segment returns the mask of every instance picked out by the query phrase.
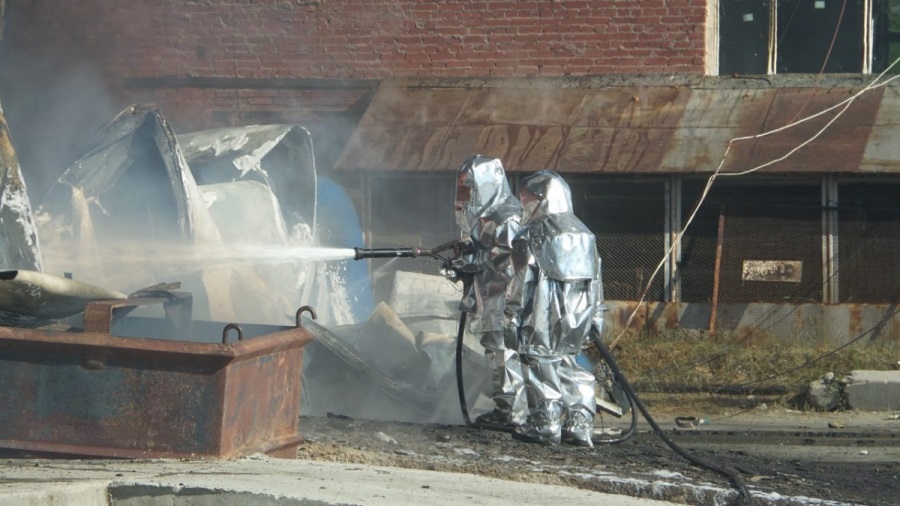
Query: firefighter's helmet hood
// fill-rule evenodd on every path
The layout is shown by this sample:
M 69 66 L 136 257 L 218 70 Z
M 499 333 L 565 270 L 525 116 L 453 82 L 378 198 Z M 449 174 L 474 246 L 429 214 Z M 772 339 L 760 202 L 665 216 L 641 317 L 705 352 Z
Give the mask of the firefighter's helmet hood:
M 503 166 L 499 159 L 476 155 L 467 160 L 460 168 L 457 175 L 456 206 L 456 219 L 459 226 L 466 232 L 474 228 L 479 220 L 491 214 L 495 209 L 514 197 L 507 180 Z
M 519 195 L 523 208 L 523 223 L 528 223 L 535 220 L 552 215 L 564 214 L 573 212 L 572 198 L 570 188 L 560 175 L 553 171 L 543 170 L 535 173 L 524 180 Z

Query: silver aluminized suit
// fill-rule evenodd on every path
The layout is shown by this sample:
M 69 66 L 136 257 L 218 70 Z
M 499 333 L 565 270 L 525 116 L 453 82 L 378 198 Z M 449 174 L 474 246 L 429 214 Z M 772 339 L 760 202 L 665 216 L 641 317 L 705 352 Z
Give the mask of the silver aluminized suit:
M 593 418 L 596 409 L 593 374 L 577 365 L 575 358 L 588 338 L 592 326 L 602 331 L 603 297 L 600 264 L 593 233 L 574 215 L 570 190 L 563 178 L 553 171 L 544 170 L 535 173 L 523 180 L 519 195 L 523 208 L 522 230 L 515 241 L 514 261 L 517 273 L 509 288 L 508 312 L 514 325 L 518 326 L 520 345 L 519 352 L 523 364 L 529 408 L 528 423 L 517 429 L 516 438 L 548 444 L 557 444 L 562 441 L 582 446 L 592 446 Z
M 527 408 L 521 364 L 517 351 L 516 334 L 504 312 L 507 288 L 513 273 L 511 258 L 512 242 L 519 230 L 521 205 L 510 189 L 502 164 L 498 159 L 477 155 L 468 159 L 460 168 L 457 175 L 456 218 L 464 237 L 472 241 L 474 253 L 463 256 L 461 270 L 472 274 L 472 280 L 461 302 L 461 310 L 470 314 L 469 329 L 479 337 L 492 373 L 492 395 L 496 410 L 478 418 L 480 422 L 517 425 L 526 422 Z

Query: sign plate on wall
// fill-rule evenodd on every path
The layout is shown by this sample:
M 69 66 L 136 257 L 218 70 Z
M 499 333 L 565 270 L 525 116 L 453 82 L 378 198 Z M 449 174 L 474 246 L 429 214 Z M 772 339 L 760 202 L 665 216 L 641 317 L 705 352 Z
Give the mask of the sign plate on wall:
M 802 274 L 802 261 L 776 260 L 744 260 L 742 268 L 742 280 L 747 281 L 770 281 L 793 282 L 800 282 Z

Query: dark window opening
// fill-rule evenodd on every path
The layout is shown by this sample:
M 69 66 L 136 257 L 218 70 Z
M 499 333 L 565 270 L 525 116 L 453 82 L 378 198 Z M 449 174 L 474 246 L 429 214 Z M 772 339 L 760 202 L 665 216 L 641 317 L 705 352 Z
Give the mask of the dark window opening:
M 900 0 L 875 0 L 873 4 L 873 58 L 872 69 L 873 73 L 881 73 L 892 63 L 900 57 Z M 900 73 L 900 63 L 891 69 L 890 73 L 895 74 Z
M 777 63 L 776 68 L 778 73 L 862 73 L 864 49 L 864 0 L 778 0 L 777 17 Z
M 767 74 L 768 61 L 768 44 L 770 25 L 770 4 L 768 0 L 720 0 L 719 25 L 720 40 L 719 57 L 719 70 L 721 75 Z
M 900 15 L 900 0 L 873 0 L 872 27 L 869 33 L 866 7 L 869 0 L 777 0 L 774 8 L 771 0 L 719 0 L 719 75 L 764 74 L 768 72 L 773 59 L 774 73 L 861 73 L 866 66 L 866 41 L 873 36 L 872 59 L 872 71 L 882 71 L 892 59 L 890 55 L 900 56 Z M 769 54 L 773 47 L 776 54 Z

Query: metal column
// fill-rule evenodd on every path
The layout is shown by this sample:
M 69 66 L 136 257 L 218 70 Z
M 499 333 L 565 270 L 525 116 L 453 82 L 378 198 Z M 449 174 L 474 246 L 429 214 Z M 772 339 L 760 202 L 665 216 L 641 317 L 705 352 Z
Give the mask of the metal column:
M 679 236 L 682 226 L 681 212 L 682 208 L 682 182 L 680 177 L 673 174 L 665 184 L 665 206 L 667 215 L 664 220 L 664 254 L 671 250 L 671 254 L 666 257 L 664 268 L 665 295 L 669 302 L 680 302 L 680 292 L 681 288 L 680 281 L 681 243 Z
M 827 175 L 822 178 L 822 262 L 824 286 L 823 291 L 823 303 L 839 303 L 838 256 L 838 184 L 835 175 Z

